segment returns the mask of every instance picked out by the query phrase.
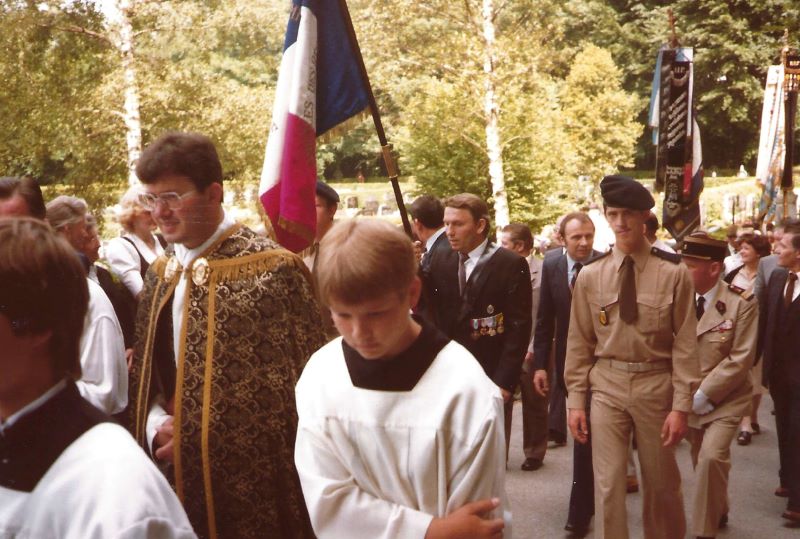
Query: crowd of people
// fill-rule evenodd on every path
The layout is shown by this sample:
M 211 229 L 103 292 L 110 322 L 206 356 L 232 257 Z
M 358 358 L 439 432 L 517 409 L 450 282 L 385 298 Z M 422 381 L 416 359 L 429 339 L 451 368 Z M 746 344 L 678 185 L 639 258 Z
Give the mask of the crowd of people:
M 561 447 L 574 437 L 572 488 L 565 510 L 565 529 L 575 536 L 627 538 L 626 493 L 642 488 L 644 536 L 650 538 L 715 537 L 728 522 L 731 443 L 746 445 L 760 432 L 758 408 L 767 390 L 774 401 L 780 466 L 775 494 L 788 499 L 783 518 L 800 524 L 800 285 L 800 221 L 788 220 L 762 234 L 751 226 L 728 230 L 728 243 L 696 230 L 675 247 L 655 238 L 659 227 L 649 190 L 631 178 L 607 175 L 600 184 L 604 216 L 615 236 L 611 249 L 595 251 L 595 221 L 587 212 L 569 212 L 557 222 L 557 242 L 539 256 L 530 227 L 516 222 L 495 231 L 486 201 L 468 192 L 447 197 L 421 196 L 409 206 L 414 238 L 380 218 L 335 220 L 339 194 L 322 180 L 316 186 L 317 229 L 308 249 L 297 256 L 237 222 L 223 209 L 223 172 L 214 144 L 203 134 L 168 132 L 146 147 L 136 166 L 139 184 L 122 197 L 118 219 L 125 233 L 105 244 L 102 264 L 97 224 L 84 199 L 61 195 L 46 203 L 32 178 L 0 178 L 0 537 L 421 538 L 512 537 L 512 515 L 505 484 L 515 393 L 522 400 L 523 471 L 534 472 L 542 467 L 550 441 Z M 687 516 L 674 448 L 687 438 L 697 483 Z M 634 455 L 638 455 L 642 485 L 636 477 Z

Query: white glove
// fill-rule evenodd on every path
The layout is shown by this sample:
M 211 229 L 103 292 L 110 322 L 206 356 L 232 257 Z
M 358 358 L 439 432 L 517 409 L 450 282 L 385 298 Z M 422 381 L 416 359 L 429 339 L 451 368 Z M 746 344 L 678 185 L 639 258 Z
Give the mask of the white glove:
M 693 402 L 692 411 L 696 414 L 701 416 L 709 413 L 713 411 L 715 407 L 708 398 L 702 391 L 703 390 L 698 390 L 693 397 Z

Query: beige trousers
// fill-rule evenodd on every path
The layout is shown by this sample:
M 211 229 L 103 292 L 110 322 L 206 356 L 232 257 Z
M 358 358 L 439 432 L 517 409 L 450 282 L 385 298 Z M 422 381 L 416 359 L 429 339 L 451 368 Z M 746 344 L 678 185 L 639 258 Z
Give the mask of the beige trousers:
M 680 474 L 675 458 L 674 447 L 664 448 L 660 437 L 663 424 L 671 409 L 673 388 L 670 371 L 654 371 L 643 373 L 630 373 L 610 367 L 601 362 L 595 365 L 589 376 L 592 393 L 591 412 L 591 425 L 595 487 L 595 538 L 628 539 L 626 504 L 626 472 L 631 432 L 634 426 L 641 472 L 641 487 L 643 494 L 643 510 L 644 538 L 649 539 L 673 539 L 685 537 L 686 529 Z
M 691 444 L 691 454 L 697 482 L 693 502 L 692 534 L 697 536 L 712 537 L 717 535 L 720 518 L 729 511 L 727 487 L 729 472 L 731 466 L 730 447 L 735 436 L 741 417 L 725 417 L 714 420 L 700 429 L 690 428 L 688 438 Z

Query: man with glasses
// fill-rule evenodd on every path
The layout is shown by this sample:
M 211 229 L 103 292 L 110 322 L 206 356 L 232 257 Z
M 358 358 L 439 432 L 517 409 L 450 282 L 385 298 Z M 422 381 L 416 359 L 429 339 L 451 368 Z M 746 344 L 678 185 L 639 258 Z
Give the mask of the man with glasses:
M 193 526 L 201 537 L 313 537 L 292 457 L 297 422 L 293 388 L 308 357 L 325 342 L 318 306 L 314 299 L 309 274 L 300 258 L 235 222 L 222 208 L 223 176 L 216 149 L 210 139 L 197 133 L 167 133 L 145 149 L 135 169 L 146 190 L 140 199 L 172 246 L 148 268 L 142 293 L 137 324 L 137 346 L 131 376 L 131 418 L 133 435 L 163 466 L 174 485 Z

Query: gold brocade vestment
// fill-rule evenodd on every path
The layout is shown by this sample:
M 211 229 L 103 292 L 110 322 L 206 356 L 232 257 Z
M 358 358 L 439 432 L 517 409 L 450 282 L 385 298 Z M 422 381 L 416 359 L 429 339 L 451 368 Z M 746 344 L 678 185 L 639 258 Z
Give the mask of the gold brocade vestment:
M 306 269 L 300 258 L 246 228 L 235 225 L 193 262 L 191 268 L 177 268 L 170 251 L 153 263 L 146 277 L 138 314 L 135 359 L 130 375 L 131 428 L 139 444 L 148 445 L 145 429 L 148 415 L 154 402 L 174 411 L 174 466 L 166 470 L 198 536 L 239 539 L 272 537 L 289 538 L 313 537 L 293 459 L 297 420 L 293 389 L 309 356 L 325 342 L 319 312 Z M 172 358 L 172 332 L 158 329 L 171 320 L 171 300 L 182 271 L 188 271 L 178 358 Z M 168 374 L 174 364 L 174 387 Z

